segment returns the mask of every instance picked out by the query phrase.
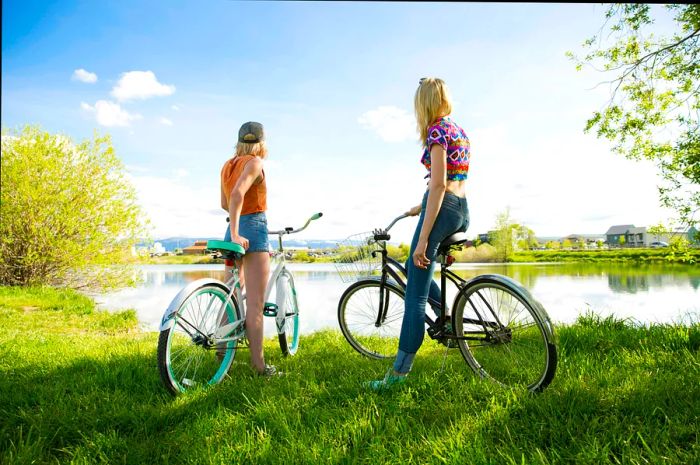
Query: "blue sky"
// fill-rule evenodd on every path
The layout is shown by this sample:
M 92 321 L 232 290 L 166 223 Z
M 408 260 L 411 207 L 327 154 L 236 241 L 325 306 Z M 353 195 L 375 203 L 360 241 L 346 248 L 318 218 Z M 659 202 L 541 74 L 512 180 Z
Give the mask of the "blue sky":
M 601 28 L 605 7 L 597 4 L 539 4 L 312 2 L 43 2 L 9 0 L 2 3 L 2 125 L 13 129 L 30 122 L 81 141 L 95 132 L 109 133 L 154 226 L 153 237 L 223 235 L 226 214 L 219 208 L 219 169 L 231 155 L 239 126 L 250 119 L 265 124 L 270 152 L 265 168 L 268 178 L 270 227 L 296 225 L 316 210 L 326 215 L 302 236 L 335 240 L 380 226 L 419 201 L 425 188 L 412 108 L 413 96 L 419 77 L 438 76 L 446 80 L 455 100 L 453 116 L 471 138 L 473 155 L 468 188 L 472 235 L 488 231 L 498 212 L 510 206 L 512 217 L 545 236 L 604 232 L 612 224 L 652 225 L 671 216 L 658 207 L 655 169 L 647 163 L 631 162 L 611 153 L 608 144 L 582 132 L 587 118 L 607 102 L 608 89 L 597 85 L 606 78 L 593 71 L 576 72 L 565 51 L 579 52 L 581 43 Z M 398 224 L 395 239 L 409 241 L 415 219 Z

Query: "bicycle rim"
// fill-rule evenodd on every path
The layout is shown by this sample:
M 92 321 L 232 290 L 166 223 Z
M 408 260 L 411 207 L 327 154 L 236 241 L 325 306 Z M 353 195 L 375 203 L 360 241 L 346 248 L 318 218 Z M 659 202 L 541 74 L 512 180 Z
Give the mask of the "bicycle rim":
M 526 388 L 532 391 L 540 391 L 550 383 L 556 367 L 556 349 L 549 337 L 549 333 L 536 309 L 537 303 L 527 300 L 526 296 L 504 283 L 493 281 L 486 281 L 467 286 L 458 296 L 459 302 L 453 314 L 453 323 L 457 334 L 461 334 L 472 339 L 458 341 L 459 348 L 464 358 L 473 370 L 481 377 L 491 379 L 503 385 Z
M 291 276 L 287 274 L 282 274 L 277 283 L 277 299 L 278 311 L 285 315 L 281 328 L 278 328 L 278 336 L 281 349 L 284 355 L 293 355 L 297 352 L 299 343 L 299 313 L 295 288 L 293 284 L 293 280 Z
M 225 289 L 215 285 L 206 285 L 193 291 L 176 312 L 174 324 L 168 329 L 161 332 L 159 343 L 159 363 L 162 377 L 167 387 L 175 394 L 219 383 L 226 375 L 235 355 L 236 341 L 230 341 L 218 344 L 211 344 L 213 334 L 220 325 L 229 323 L 240 319 L 237 305 L 229 298 Z
M 404 311 L 404 292 L 393 284 L 386 284 L 384 289 L 382 317 L 378 318 L 380 311 L 380 282 L 376 280 L 364 280 L 353 284 L 344 293 L 339 301 L 338 318 L 342 333 L 353 348 L 363 355 L 371 358 L 380 359 L 392 358 L 396 356 Z

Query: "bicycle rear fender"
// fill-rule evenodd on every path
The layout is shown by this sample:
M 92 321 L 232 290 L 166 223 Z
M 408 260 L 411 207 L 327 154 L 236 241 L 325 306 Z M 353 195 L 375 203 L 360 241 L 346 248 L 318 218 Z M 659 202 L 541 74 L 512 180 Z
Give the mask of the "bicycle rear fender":
M 523 300 L 532 303 L 534 312 L 548 330 L 550 341 L 554 341 L 554 333 L 551 321 L 547 313 L 538 300 L 533 297 L 529 291 L 518 282 L 507 276 L 495 274 L 478 275 L 469 281 L 463 286 L 455 300 L 455 305 L 463 305 L 465 302 L 458 302 L 468 288 L 474 285 L 484 282 L 495 282 L 511 288 L 514 292 L 518 293 Z
M 228 294 L 230 290 L 225 284 L 218 280 L 211 278 L 203 278 L 190 283 L 179 292 L 171 302 L 164 314 L 160 326 L 160 331 L 168 329 L 173 325 L 175 313 L 189 296 L 193 292 L 200 287 L 207 285 L 213 285 L 219 287 Z

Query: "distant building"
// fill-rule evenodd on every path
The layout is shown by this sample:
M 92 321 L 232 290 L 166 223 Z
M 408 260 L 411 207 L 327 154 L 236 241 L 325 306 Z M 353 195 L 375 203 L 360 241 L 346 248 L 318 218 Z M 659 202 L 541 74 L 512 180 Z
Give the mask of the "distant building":
M 646 227 L 636 227 L 630 224 L 631 225 L 618 225 L 610 227 L 606 233 L 606 243 L 611 246 L 621 246 L 620 238 L 624 236 L 624 242 L 623 246 L 628 247 L 645 247 L 649 246 L 650 242 Z
M 207 241 L 205 240 L 194 241 L 194 244 L 188 247 L 183 248 L 183 254 L 188 255 L 202 255 L 206 253 L 207 245 Z
M 685 237 L 692 242 L 691 237 L 691 230 L 675 230 L 665 234 L 650 234 L 646 227 L 636 227 L 633 225 L 620 225 L 612 226 L 606 233 L 606 243 L 613 246 L 620 246 L 620 237 L 624 237 L 624 247 L 649 247 L 654 243 L 670 243 L 673 237 Z

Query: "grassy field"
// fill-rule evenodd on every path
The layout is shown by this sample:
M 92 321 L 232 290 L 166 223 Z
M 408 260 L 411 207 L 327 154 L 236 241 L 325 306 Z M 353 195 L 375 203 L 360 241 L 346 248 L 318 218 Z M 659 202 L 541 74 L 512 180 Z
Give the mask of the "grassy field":
M 286 372 L 286 376 L 267 380 L 253 376 L 244 350 L 237 357 L 229 379 L 213 389 L 173 399 L 161 386 L 156 365 L 156 334 L 139 332 L 134 311 L 112 314 L 94 311 L 92 301 L 75 293 L 48 289 L 0 289 L 0 464 L 46 463 L 115 464 L 166 463 L 302 463 L 577 464 L 700 464 L 700 325 L 636 327 L 625 322 L 588 316 L 570 326 L 558 328 L 560 367 L 551 388 L 539 395 L 510 391 L 474 378 L 456 350 L 451 350 L 442 371 L 442 347 L 426 340 L 407 385 L 393 392 L 377 394 L 362 389 L 361 381 L 381 376 L 389 363 L 364 359 L 352 351 L 337 330 L 303 336 L 298 356 L 283 360 L 275 340 L 266 341 L 268 360 Z

